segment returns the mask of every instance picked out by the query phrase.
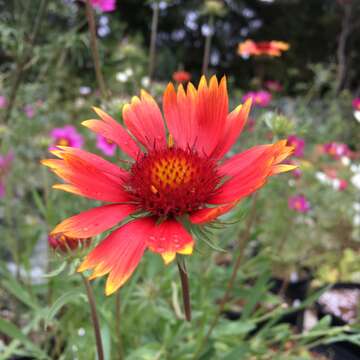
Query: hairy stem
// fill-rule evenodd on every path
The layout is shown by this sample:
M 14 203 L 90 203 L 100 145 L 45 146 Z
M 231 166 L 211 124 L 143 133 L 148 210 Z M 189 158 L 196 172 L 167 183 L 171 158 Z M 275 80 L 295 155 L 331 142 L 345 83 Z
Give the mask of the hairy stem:
M 108 95 L 103 75 L 101 69 L 99 54 L 98 48 L 97 44 L 96 29 L 94 14 L 92 7 L 90 3 L 90 0 L 86 0 L 86 5 L 85 7 L 87 20 L 88 22 L 90 37 L 90 44 L 93 61 L 94 63 L 95 73 L 100 92 L 103 99 L 107 99 Z
M 185 316 L 186 320 L 190 322 L 191 320 L 191 306 L 190 293 L 189 288 L 188 275 L 186 271 L 185 263 L 184 261 L 180 263 L 179 259 L 177 262 L 182 287 L 183 303 L 183 304 Z
M 101 336 L 99 319 L 97 314 L 95 297 L 91 286 L 89 281 L 85 276 L 81 274 L 81 276 L 85 286 L 88 300 L 90 307 L 91 316 L 93 325 L 95 338 L 96 342 L 96 346 L 97 350 L 98 360 L 104 360 L 104 355 L 102 341 Z

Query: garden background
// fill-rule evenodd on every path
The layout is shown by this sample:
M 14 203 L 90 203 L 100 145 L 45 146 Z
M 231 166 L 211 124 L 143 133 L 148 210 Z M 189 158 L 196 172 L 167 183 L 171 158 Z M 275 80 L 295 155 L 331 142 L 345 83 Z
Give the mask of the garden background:
M 359 307 L 360 293 L 360 2 L 356 0 L 170 0 L 166 1 L 114 0 L 0 0 L 0 359 L 126 359 L 130 360 L 241 359 L 360 359 Z M 103 237 L 97 236 L 85 241 L 66 244 L 48 234 L 60 221 L 88 208 L 94 202 L 51 188 L 57 179 L 39 161 L 52 156 L 48 151 L 62 144 L 93 152 L 118 165 L 125 158 L 114 142 L 88 131 L 80 122 L 97 117 L 91 107 L 100 107 L 122 124 L 122 107 L 144 88 L 160 104 L 168 82 L 185 85 L 190 81 L 197 87 L 201 76 L 226 76 L 231 110 L 250 97 L 253 102 L 251 113 L 241 136 L 228 156 L 255 146 L 284 139 L 296 149 L 288 162 L 297 169 L 270 179 L 265 187 L 242 201 L 210 229 L 201 229 L 193 256 L 186 256 L 192 315 L 189 322 L 176 262 L 165 266 L 160 256 L 147 253 L 128 282 L 111 297 L 104 294 L 104 278 L 89 281 L 76 271 L 82 259 Z

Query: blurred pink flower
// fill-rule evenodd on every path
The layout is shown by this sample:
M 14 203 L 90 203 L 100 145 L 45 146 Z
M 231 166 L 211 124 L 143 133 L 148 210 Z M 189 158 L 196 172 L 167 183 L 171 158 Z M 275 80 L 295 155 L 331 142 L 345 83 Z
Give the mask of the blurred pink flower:
M 257 106 L 261 107 L 265 107 L 269 105 L 272 99 L 272 97 L 271 93 L 265 90 L 261 90 L 256 92 L 255 91 L 251 91 L 247 93 L 243 96 L 243 102 L 244 102 L 250 98 L 252 99 L 254 105 Z
M 331 142 L 323 145 L 323 151 L 331 156 L 335 159 L 340 159 L 341 157 L 348 156 L 352 153 L 351 152 L 349 148 L 346 144 L 342 143 L 335 142 Z
M 67 125 L 61 128 L 55 128 L 50 132 L 50 136 L 53 140 L 51 146 L 50 144 L 49 150 L 56 150 L 58 145 L 59 146 L 68 146 L 77 148 L 81 148 L 83 144 L 83 139 L 82 135 L 77 132 L 74 126 L 70 125 Z
M 111 12 L 115 10 L 116 10 L 116 0 L 90 0 L 91 5 L 95 8 L 103 12 Z
M 295 135 L 291 135 L 287 137 L 287 142 L 289 146 L 293 146 L 295 149 L 293 155 L 297 157 L 302 157 L 304 156 L 304 152 L 305 140 Z
M 24 112 L 28 118 L 33 118 L 35 115 L 35 109 L 32 105 L 28 104 L 24 106 Z
M 288 207 L 293 210 L 300 213 L 305 213 L 309 212 L 311 208 L 310 203 L 306 198 L 305 196 L 301 195 L 294 195 L 288 199 Z
M 7 100 L 5 96 L 1 95 L 0 96 L 0 109 L 5 108 L 6 108 L 7 104 Z
M 278 81 L 274 80 L 266 80 L 264 84 L 266 88 L 270 91 L 277 92 L 281 92 L 283 90 L 283 86 Z
M 360 110 L 360 97 L 356 97 L 358 98 L 354 98 L 352 102 L 352 107 L 353 105 L 354 110 Z
M 102 151 L 102 153 L 108 156 L 114 156 L 114 155 L 116 151 L 116 144 L 112 142 L 104 137 L 100 135 L 97 135 L 97 138 L 96 147 Z
M 0 198 L 2 198 L 5 194 L 5 178 L 11 167 L 11 164 L 13 160 L 14 156 L 12 152 L 11 151 L 4 155 L 0 155 Z

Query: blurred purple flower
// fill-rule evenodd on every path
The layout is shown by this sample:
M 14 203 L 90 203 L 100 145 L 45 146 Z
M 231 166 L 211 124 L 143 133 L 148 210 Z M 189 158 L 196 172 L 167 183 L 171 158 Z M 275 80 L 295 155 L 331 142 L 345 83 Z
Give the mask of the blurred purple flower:
M 306 198 L 305 196 L 301 195 L 294 195 L 288 199 L 288 207 L 293 210 L 300 213 L 305 213 L 309 212 L 311 208 L 310 203 Z
M 346 144 L 342 143 L 335 142 L 331 142 L 323 145 L 323 151 L 331 156 L 335 159 L 340 159 L 340 158 L 345 156 L 349 156 L 351 152 L 349 148 Z
M 295 149 L 293 155 L 297 157 L 302 157 L 304 156 L 304 152 L 305 140 L 295 135 L 291 135 L 287 137 L 287 142 L 289 146 L 293 146 Z
M 67 125 L 61 128 L 55 128 L 50 132 L 50 136 L 53 140 L 51 146 L 50 144 L 49 150 L 56 150 L 57 145 L 58 146 L 68 146 L 77 148 L 81 148 L 83 144 L 83 139 L 82 135 L 78 133 L 74 126 L 70 125 Z
M 250 98 L 252 99 L 254 105 L 257 106 L 261 107 L 265 107 L 269 105 L 272 99 L 272 97 L 271 93 L 265 90 L 261 90 L 259 91 L 251 91 L 247 93 L 243 96 L 243 102 L 244 102 Z
M 1 95 L 0 96 L 0 109 L 5 108 L 6 108 L 7 104 L 7 100 L 5 96 Z
M 12 163 L 14 156 L 13 154 L 10 150 L 8 153 L 4 155 L 0 155 L 0 198 L 2 198 L 5 194 L 5 177 L 6 175 L 9 171 L 11 167 L 11 163 Z
M 92 6 L 97 9 L 103 12 L 111 12 L 115 10 L 116 10 L 116 0 L 90 0 Z
M 279 82 L 275 80 L 266 80 L 264 84 L 266 88 L 270 91 L 277 92 L 281 92 L 283 89 L 283 87 L 280 82 Z
M 108 156 L 112 156 L 115 154 L 116 150 L 116 144 L 112 142 L 104 137 L 100 135 L 97 135 L 97 138 L 96 147 L 102 151 L 102 153 Z
M 32 118 L 35 116 L 35 109 L 32 105 L 28 104 L 26 105 L 25 105 L 24 109 L 24 113 L 25 113 L 27 117 L 31 119 Z

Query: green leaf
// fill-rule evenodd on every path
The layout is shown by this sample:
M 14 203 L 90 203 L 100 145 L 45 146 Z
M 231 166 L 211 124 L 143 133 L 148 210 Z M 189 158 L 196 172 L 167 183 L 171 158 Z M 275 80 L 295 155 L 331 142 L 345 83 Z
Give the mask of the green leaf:
M 45 329 L 49 323 L 56 315 L 61 308 L 65 305 L 70 302 L 74 302 L 76 300 L 80 297 L 82 297 L 86 299 L 85 295 L 78 290 L 72 290 L 66 293 L 65 293 L 56 300 L 53 305 L 49 308 L 45 317 Z
M 1 282 L 2 287 L 4 288 L 21 302 L 28 306 L 29 307 L 35 310 L 39 310 L 40 306 L 37 302 L 35 298 L 31 297 L 31 296 L 27 290 L 23 287 L 20 284 L 15 278 L 11 277 L 7 278 L 2 281 Z
M 220 337 L 229 337 L 236 336 L 245 335 L 252 331 L 255 327 L 254 323 L 249 321 L 240 321 L 238 322 L 226 322 L 221 324 L 216 328 L 214 329 L 213 336 L 217 338 Z
M 6 320 L 0 318 L 0 332 L 1 332 L 10 337 L 11 339 L 20 341 L 23 345 L 35 355 L 36 355 L 36 359 L 48 359 L 48 356 L 38 347 L 29 340 L 22 332 L 18 327 L 11 323 Z
M 52 271 L 48 273 L 43 275 L 44 278 L 49 278 L 54 277 L 58 275 L 65 269 L 67 264 L 66 264 L 65 260 L 64 262 L 62 262 L 60 266 L 56 269 L 55 269 Z

